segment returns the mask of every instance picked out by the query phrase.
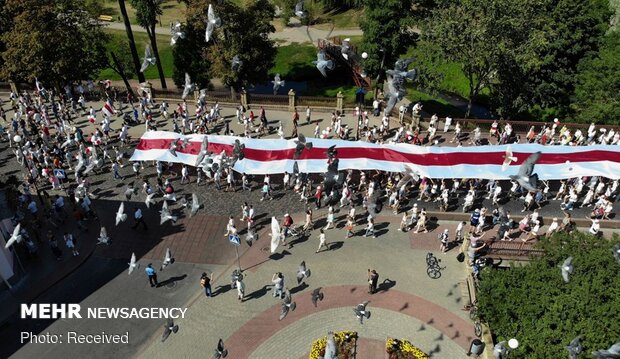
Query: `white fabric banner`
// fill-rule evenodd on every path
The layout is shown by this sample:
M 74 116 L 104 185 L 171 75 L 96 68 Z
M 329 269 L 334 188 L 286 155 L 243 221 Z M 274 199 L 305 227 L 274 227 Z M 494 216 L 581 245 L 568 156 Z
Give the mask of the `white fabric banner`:
M 616 179 L 620 178 L 620 147 L 615 145 L 569 146 L 544 146 L 536 144 L 510 144 L 515 159 L 503 172 L 502 165 L 508 145 L 498 145 L 463 147 L 418 146 L 407 144 L 376 144 L 365 142 L 307 138 L 312 144 L 312 149 L 304 149 L 298 159 L 294 159 L 296 140 L 264 139 L 253 139 L 241 137 L 209 135 L 182 135 L 174 132 L 150 131 L 144 134 L 131 157 L 131 161 L 161 161 L 186 164 L 194 167 L 204 136 L 208 138 L 208 150 L 215 154 L 224 152 L 231 156 L 234 142 L 238 140 L 245 145 L 243 160 L 236 161 L 234 171 L 255 175 L 292 172 L 295 160 L 301 172 L 310 173 L 322 173 L 327 171 L 327 149 L 331 146 L 336 146 L 339 169 L 374 170 L 401 172 L 408 166 L 423 176 L 434 178 L 464 178 L 509 179 L 509 175 L 517 174 L 521 163 L 531 154 L 539 151 L 542 153 L 534 171 L 542 179 L 562 179 L 583 176 L 600 176 Z M 168 150 L 173 142 L 177 144 L 176 157 Z M 181 139 L 189 140 L 188 146 L 181 148 Z

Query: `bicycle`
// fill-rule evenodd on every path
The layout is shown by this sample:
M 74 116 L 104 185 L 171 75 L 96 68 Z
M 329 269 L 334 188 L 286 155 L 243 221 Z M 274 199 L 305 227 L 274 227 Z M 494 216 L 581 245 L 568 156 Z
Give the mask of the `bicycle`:
M 297 225 L 297 226 L 293 228 L 294 227 L 289 228 L 288 233 L 290 236 L 295 237 L 297 238 L 306 236 L 308 235 L 308 231 L 304 229 L 303 225 Z
M 441 260 L 437 258 L 431 253 L 429 252 L 426 257 L 427 267 L 427 274 L 430 278 L 435 279 L 437 279 L 441 277 L 441 270 L 445 268 L 440 267 L 440 264 Z
M 480 338 L 482 335 L 482 327 L 477 305 L 477 301 L 474 301 L 469 307 L 469 315 L 470 319 L 474 322 L 474 332 L 476 336 Z

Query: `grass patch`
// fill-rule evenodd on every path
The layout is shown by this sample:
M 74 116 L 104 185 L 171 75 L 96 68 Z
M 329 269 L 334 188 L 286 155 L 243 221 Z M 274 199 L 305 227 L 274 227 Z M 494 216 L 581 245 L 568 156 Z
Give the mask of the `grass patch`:
M 327 82 L 323 79 L 317 79 L 308 82 L 306 90 L 300 92 L 300 96 L 309 96 L 330 97 L 335 99 L 340 90 L 344 96 L 343 100 L 345 104 L 352 104 L 356 103 L 356 96 L 357 86 L 334 84 Z M 373 93 L 370 89 L 365 96 L 365 104 L 371 104 L 373 99 Z
M 409 88 L 408 91 L 407 98 L 413 102 L 422 102 L 424 111 L 430 114 L 437 114 L 441 117 L 448 116 L 460 118 L 464 117 L 465 112 L 449 103 L 447 100 L 432 95 L 415 89 Z
M 336 9 L 324 13 L 320 18 L 321 23 L 314 26 L 317 28 L 325 30 L 329 30 L 331 27 L 332 20 L 336 29 L 346 29 L 357 28 L 359 27 L 359 23 L 363 16 L 363 9 L 348 9 L 344 11 L 340 9 Z
M 298 81 L 302 81 L 314 78 L 317 76 L 318 72 L 312 63 L 316 58 L 317 50 L 311 44 L 307 44 L 291 43 L 293 44 L 278 47 L 274 66 L 269 72 L 270 76 L 274 76 L 278 72 L 284 80 Z
M 165 78 L 170 78 L 172 77 L 174 69 L 172 50 L 168 37 L 160 34 L 157 37 L 157 44 Z M 149 41 L 147 34 L 140 32 L 135 32 L 133 33 L 140 61 L 143 55 L 145 46 Z M 120 76 L 110 69 L 104 69 L 99 74 L 98 79 L 121 80 Z M 159 77 L 156 64 L 148 67 L 144 74 L 146 79 L 159 79 Z M 105 29 L 104 31 L 112 37 L 126 38 L 126 31 L 118 30 Z M 118 53 L 118 49 L 113 48 L 113 43 L 109 41 L 106 47 L 107 51 L 113 50 Z M 137 76 L 132 77 L 137 79 Z
M 159 18 L 160 26 L 168 28 L 170 23 L 178 20 L 183 22 L 185 18 L 184 14 L 186 7 L 185 3 L 174 0 L 163 0 L 161 6 L 162 10 L 162 14 Z M 112 15 L 115 21 L 122 22 L 120 10 L 117 0 L 102 0 L 104 9 L 102 15 Z M 125 1 L 127 11 L 131 24 L 138 24 L 135 17 L 136 11 L 131 5 L 129 0 Z

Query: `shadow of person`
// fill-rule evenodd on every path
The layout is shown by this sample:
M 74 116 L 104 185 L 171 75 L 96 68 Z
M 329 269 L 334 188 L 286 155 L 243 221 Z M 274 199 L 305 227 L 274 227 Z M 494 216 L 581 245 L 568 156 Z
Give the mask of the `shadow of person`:
M 286 250 L 284 250 L 280 253 L 274 253 L 269 256 L 270 259 L 273 260 L 279 260 L 285 257 L 286 256 L 292 254 Z
M 187 274 L 182 274 L 184 275 L 169 278 L 163 281 L 158 283 L 157 287 L 167 286 L 168 285 L 184 279 L 187 277 Z
M 231 284 L 227 284 L 225 285 L 221 285 L 216 288 L 212 293 L 213 298 L 214 297 L 218 295 L 223 294 L 231 290 L 232 288 Z
M 396 281 L 386 278 L 383 282 L 378 285 L 377 290 L 378 291 L 385 292 L 396 285 Z
M 328 244 L 328 248 L 330 251 L 335 250 L 337 250 L 343 247 L 344 242 L 342 241 L 336 241 Z
M 253 299 L 257 299 L 265 295 L 267 292 L 271 287 L 272 286 L 266 285 L 261 288 L 244 296 L 244 301 L 250 300 Z
M 290 289 L 290 293 L 293 294 L 297 293 L 309 287 L 309 285 L 304 282 L 302 282 L 302 283 L 295 287 Z

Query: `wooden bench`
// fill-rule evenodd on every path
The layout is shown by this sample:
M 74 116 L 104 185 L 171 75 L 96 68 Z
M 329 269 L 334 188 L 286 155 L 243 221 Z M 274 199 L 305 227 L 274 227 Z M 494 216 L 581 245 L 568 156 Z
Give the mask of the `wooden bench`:
M 535 242 L 524 242 L 520 240 L 515 241 L 495 241 L 489 244 L 488 248 L 489 248 L 486 256 L 495 259 L 502 259 L 527 261 L 532 257 L 540 256 L 545 252 L 541 249 L 534 247 Z
M 111 22 L 113 19 L 113 17 L 108 15 L 101 15 L 97 18 L 101 21 Z

